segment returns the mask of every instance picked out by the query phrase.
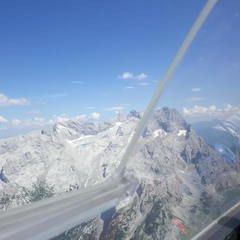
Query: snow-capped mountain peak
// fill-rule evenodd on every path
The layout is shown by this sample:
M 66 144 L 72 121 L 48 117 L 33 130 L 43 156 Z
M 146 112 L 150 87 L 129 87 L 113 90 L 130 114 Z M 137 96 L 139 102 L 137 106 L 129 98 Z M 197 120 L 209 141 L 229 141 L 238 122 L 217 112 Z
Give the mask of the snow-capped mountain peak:
M 127 164 L 126 175 L 138 179 L 139 185 L 132 199 L 125 200 L 116 208 L 117 212 L 111 221 L 108 232 L 103 234 L 101 239 L 116 239 L 119 233 L 138 239 L 142 237 L 153 239 L 153 234 L 170 239 L 174 239 L 175 228 L 171 222 L 184 224 L 195 228 L 192 217 L 199 212 L 202 205 L 201 201 L 209 198 L 214 199 L 228 186 L 235 186 L 240 182 L 237 176 L 235 166 L 225 161 L 217 151 L 207 145 L 175 109 L 164 108 L 155 111 Z M 134 110 L 126 118 L 121 117 L 109 122 L 99 123 L 87 121 L 69 120 L 56 123 L 51 130 L 32 133 L 24 136 L 0 140 L 0 169 L 2 169 L 0 176 L 0 192 L 4 195 L 12 196 L 12 206 L 24 204 L 26 200 L 25 195 L 26 190 L 33 192 L 37 183 L 42 182 L 57 195 L 63 192 L 86 187 L 104 181 L 113 174 L 117 167 L 136 126 L 142 115 Z M 150 222 L 155 226 L 151 231 L 145 230 Z M 156 223 L 164 220 L 161 225 Z

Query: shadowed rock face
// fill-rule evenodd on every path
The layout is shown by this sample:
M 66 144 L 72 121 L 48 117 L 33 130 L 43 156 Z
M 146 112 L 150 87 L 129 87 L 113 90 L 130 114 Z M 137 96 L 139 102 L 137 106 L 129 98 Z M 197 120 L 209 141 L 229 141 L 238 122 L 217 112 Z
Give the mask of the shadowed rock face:
M 99 131 L 99 126 L 91 122 L 87 122 L 77 121 L 68 120 L 68 121 L 59 122 L 53 126 L 53 133 L 58 136 L 59 135 L 68 139 L 73 139 L 78 137 L 82 135 L 96 135 Z
M 205 121 L 196 123 L 195 122 L 193 126 L 197 133 L 213 148 L 218 152 L 228 165 L 232 165 L 235 170 L 239 172 L 240 170 L 240 114 L 234 114 L 226 119 L 218 120 Z M 216 187 L 219 189 L 225 188 L 219 182 Z
M 5 183 L 8 183 L 9 181 L 5 175 L 4 174 L 3 169 L 2 167 L 0 174 L 0 180 Z
M 134 117 L 132 118 L 136 118 L 140 119 L 141 117 L 141 113 L 136 111 L 137 110 L 131 110 L 127 116 L 128 119 Z
M 156 121 L 159 125 L 159 127 L 164 128 L 162 129 L 168 132 L 171 132 L 175 130 L 181 128 L 186 129 L 190 126 L 187 123 L 179 113 L 178 111 L 174 109 L 170 109 L 165 107 L 165 108 L 158 110 L 154 112 L 154 120 L 151 122 L 155 122 Z
M 211 219 L 212 214 L 221 210 L 221 191 L 227 188 L 232 188 L 240 184 L 234 164 L 229 164 L 222 158 L 220 154 L 206 144 L 175 109 L 163 108 L 154 113 L 135 149 L 126 170 L 126 177 L 138 179 L 139 185 L 131 198 L 122 200 L 110 217 L 105 218 L 105 226 L 99 218 L 75 228 L 64 235 L 61 235 L 59 239 L 164 239 L 178 239 L 182 237 L 190 236 L 190 232 L 196 231 Z M 98 125 L 97 123 L 67 121 L 54 126 L 53 130 L 45 134 L 33 135 L 27 135 L 23 137 L 0 141 L 0 167 L 4 166 L 5 176 L 9 179 L 9 183 L 2 183 L 0 190 L 3 193 L 14 193 L 23 187 L 30 188 L 36 179 L 40 177 L 44 179 L 47 185 L 51 186 L 57 194 L 63 191 L 68 191 L 72 185 L 81 188 L 105 179 L 114 171 L 119 163 L 123 149 L 141 116 L 138 112 L 132 111 L 127 118 Z

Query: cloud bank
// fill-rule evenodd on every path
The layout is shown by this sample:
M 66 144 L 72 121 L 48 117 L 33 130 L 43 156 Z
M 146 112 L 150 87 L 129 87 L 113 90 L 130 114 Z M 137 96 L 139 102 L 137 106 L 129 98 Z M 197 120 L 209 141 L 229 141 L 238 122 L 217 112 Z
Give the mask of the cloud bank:
M 11 98 L 2 93 L 0 93 L 0 107 L 11 106 L 21 106 L 30 104 L 29 100 L 28 100 L 25 98 Z
M 224 107 L 220 108 L 215 105 L 205 106 L 196 105 L 191 108 L 188 108 L 184 107 L 183 109 L 183 113 L 185 116 L 186 117 L 196 119 L 201 119 L 199 120 L 206 119 L 212 119 L 216 118 L 223 119 L 235 114 L 239 114 L 240 112 L 240 107 L 238 106 L 234 106 L 230 104 L 226 104 Z
M 5 123 L 9 122 L 8 121 L 7 119 L 2 116 L 0 116 L 0 124 Z

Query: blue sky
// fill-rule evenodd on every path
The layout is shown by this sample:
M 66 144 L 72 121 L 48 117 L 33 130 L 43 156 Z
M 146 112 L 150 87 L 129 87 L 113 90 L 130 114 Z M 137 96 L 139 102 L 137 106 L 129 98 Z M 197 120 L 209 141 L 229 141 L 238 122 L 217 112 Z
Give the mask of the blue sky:
M 205 0 L 168 0 L 164 1 L 154 0 L 128 0 L 114 1 L 110 0 L 30 1 L 9 0 L 1 2 L 0 17 L 0 124 L 10 127 L 20 125 L 21 121 L 29 121 L 36 118 L 39 122 L 55 118 L 63 114 L 70 117 L 83 114 L 99 113 L 102 118 L 110 116 L 114 110 L 123 109 L 127 111 L 131 109 L 143 110 L 148 102 L 156 84 L 161 78 L 188 30 L 204 4 Z M 240 2 L 236 0 L 220 0 L 216 7 L 191 47 L 160 102 L 159 106 L 165 105 L 191 111 L 195 105 L 205 107 L 208 112 L 209 106 L 223 109 L 230 105 L 236 108 L 239 106 L 240 72 Z

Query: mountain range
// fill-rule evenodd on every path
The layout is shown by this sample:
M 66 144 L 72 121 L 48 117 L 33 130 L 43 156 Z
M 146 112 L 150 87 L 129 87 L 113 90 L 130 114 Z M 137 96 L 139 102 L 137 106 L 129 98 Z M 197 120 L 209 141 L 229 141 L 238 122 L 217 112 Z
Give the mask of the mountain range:
M 186 122 L 176 109 L 163 108 L 155 111 L 144 131 L 131 157 L 126 169 L 125 174 L 138 180 L 138 186 L 132 197 L 121 200 L 117 206 L 92 220 L 82 224 L 56 237 L 55 240 L 66 239 L 188 239 L 231 205 L 235 201 L 240 200 L 235 193 L 239 192 L 240 177 L 238 173 L 240 160 L 239 147 L 239 123 L 236 119 L 225 122 L 203 123 L 193 126 Z M 56 123 L 51 129 L 33 132 L 25 135 L 0 140 L 0 207 L 5 210 L 9 208 L 19 206 L 68 191 L 74 191 L 105 181 L 113 174 L 120 162 L 123 154 L 137 124 L 141 118 L 141 114 L 136 111 L 132 111 L 126 116 L 122 116 L 108 122 L 101 123 L 79 120 L 69 120 Z M 222 139 L 227 142 L 218 142 L 219 138 L 214 138 L 215 130 L 224 132 Z M 227 197 L 231 195 L 231 202 Z

